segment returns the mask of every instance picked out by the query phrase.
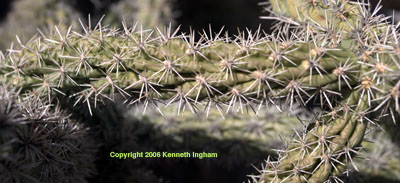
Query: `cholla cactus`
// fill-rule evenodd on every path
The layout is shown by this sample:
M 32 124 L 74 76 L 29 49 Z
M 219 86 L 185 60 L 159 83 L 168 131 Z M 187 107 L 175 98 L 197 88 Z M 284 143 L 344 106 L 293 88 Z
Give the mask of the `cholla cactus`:
M 18 35 L 20 39 L 25 40 L 29 40 L 34 34 L 38 33 L 37 29 L 45 30 L 55 28 L 52 26 L 61 24 L 64 25 L 68 25 L 77 20 L 80 16 L 78 12 L 73 9 L 70 5 L 63 0 L 17 0 L 12 5 L 11 11 L 7 14 L 7 18 L 0 25 L 0 35 L 1 39 L 0 44 L 0 50 L 5 50 L 10 47 L 11 42 L 17 43 L 16 35 Z
M 200 35 L 192 31 L 188 34 L 180 35 L 170 27 L 163 30 L 144 30 L 139 26 L 130 27 L 124 22 L 122 31 L 102 26 L 101 22 L 93 29 L 83 26 L 83 32 L 76 32 L 69 29 L 63 32 L 56 29 L 55 33 L 33 38 L 27 42 L 21 42 L 19 49 L 9 50 L 1 64 L 2 78 L 8 83 L 23 87 L 23 91 L 27 91 L 51 101 L 55 93 L 74 97 L 77 103 L 86 103 L 89 107 L 105 100 L 113 100 L 118 95 L 124 97 L 127 104 L 144 104 L 144 111 L 150 107 L 159 109 L 161 105 L 170 106 L 173 102 L 178 104 L 177 114 L 187 110 L 194 112 L 204 110 L 207 114 L 211 107 L 215 107 L 222 115 L 230 111 L 240 112 L 253 111 L 257 114 L 263 105 L 274 105 L 278 99 L 285 99 L 291 110 L 296 102 L 306 106 L 320 106 L 325 112 L 316 116 L 309 124 L 306 133 L 297 133 L 297 137 L 280 153 L 277 159 L 268 158 L 266 165 L 259 176 L 254 176 L 255 182 L 321 182 L 338 181 L 337 177 L 345 171 L 347 164 L 351 164 L 362 140 L 368 124 L 377 124 L 381 115 L 392 115 L 400 111 L 399 50 L 397 26 L 387 22 L 387 18 L 370 13 L 368 3 L 343 0 L 314 1 L 274 0 L 271 1 L 277 19 L 284 23 L 277 24 L 275 34 L 265 35 L 261 30 L 239 32 L 233 39 L 220 31 L 214 32 L 203 31 Z M 370 118 L 372 113 L 381 114 L 375 119 Z M 151 36 L 158 33 L 156 39 Z
M 399 181 L 400 179 L 400 150 L 397 144 L 394 143 L 387 134 L 382 131 L 375 131 L 366 137 L 374 141 L 370 142 L 364 142 L 365 151 L 359 155 L 364 159 L 360 159 L 355 162 L 359 166 L 361 174 L 367 175 L 366 178 L 370 177 L 380 177 L 388 179 L 386 180 Z M 368 161 L 361 161 L 366 159 Z
M 82 125 L 71 120 L 64 114 L 56 109 L 52 109 L 51 106 L 41 102 L 37 97 L 18 98 L 18 92 L 15 90 L 9 90 L 3 86 L 0 90 L 0 108 L 1 112 L 0 127 L 0 178 L 1 182 L 69 182 L 85 182 L 88 177 L 93 176 L 95 172 L 94 159 L 97 147 L 95 143 L 90 137 L 87 130 Z

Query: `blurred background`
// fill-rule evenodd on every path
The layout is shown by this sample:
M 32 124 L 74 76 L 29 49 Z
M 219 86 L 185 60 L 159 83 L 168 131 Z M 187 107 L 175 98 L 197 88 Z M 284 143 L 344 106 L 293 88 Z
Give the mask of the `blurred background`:
M 294 115 L 301 115 L 305 118 L 309 118 L 306 111 L 301 111 L 297 114 L 286 114 L 278 115 L 276 111 L 269 112 L 258 118 L 250 116 L 230 116 L 228 120 L 221 120 L 218 115 L 212 116 L 206 120 L 200 116 L 195 117 L 191 116 L 182 117 L 170 116 L 166 118 L 160 116 L 155 112 L 147 116 L 137 117 L 137 111 L 130 109 L 121 109 L 117 105 L 110 108 L 99 109 L 99 116 L 85 119 L 95 123 L 101 132 L 97 140 L 101 145 L 101 149 L 96 156 L 97 174 L 90 178 L 88 182 L 127 182 L 150 183 L 156 182 L 171 183 L 202 183 L 245 182 L 250 178 L 246 175 L 259 174 L 254 167 L 260 168 L 262 162 L 268 155 L 277 156 L 270 149 L 278 148 L 284 146 L 279 136 L 289 139 L 293 129 L 298 129 L 302 126 Z M 0 8 L 0 50 L 4 51 L 17 45 L 16 34 L 23 42 L 28 40 L 40 30 L 44 32 L 53 29 L 55 25 L 60 26 L 66 26 L 73 25 L 74 29 L 80 29 L 79 19 L 85 24 L 91 23 L 92 28 L 104 14 L 103 25 L 108 25 L 119 28 L 123 19 L 131 25 L 137 20 L 145 28 L 162 27 L 171 24 L 172 28 L 181 25 L 181 32 L 189 32 L 190 28 L 199 31 L 203 29 L 208 30 L 210 24 L 215 32 L 223 27 L 232 35 L 236 34 L 238 29 L 243 30 L 247 28 L 254 30 L 260 27 L 268 33 L 271 22 L 258 18 L 267 14 L 259 4 L 266 0 L 105 0 L 2 0 Z M 346 182 L 385 183 L 400 182 L 400 164 L 399 135 L 396 136 L 396 130 L 389 127 L 388 134 L 378 132 L 369 134 L 370 139 L 379 139 L 380 144 L 365 144 L 367 150 L 362 156 L 370 161 L 357 161 L 361 171 L 352 175 Z M 120 152 L 141 151 L 167 151 L 174 152 L 192 151 L 197 152 L 207 151 L 212 152 L 218 152 L 221 158 L 214 160 L 157 159 L 147 160 L 122 160 L 110 159 L 108 155 L 110 151 Z M 383 0 L 381 4 L 385 7 L 379 12 L 390 15 L 400 7 L 400 2 L 393 0 Z M 378 0 L 372 0 L 372 4 L 376 6 Z M 120 116 L 126 110 L 129 115 Z M 400 20 L 396 15 L 395 22 Z

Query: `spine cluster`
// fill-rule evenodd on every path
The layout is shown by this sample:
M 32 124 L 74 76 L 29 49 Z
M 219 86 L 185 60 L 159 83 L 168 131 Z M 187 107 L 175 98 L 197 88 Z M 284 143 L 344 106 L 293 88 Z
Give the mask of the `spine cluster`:
M 70 119 L 68 115 L 64 114 L 59 108 L 43 102 L 39 98 L 31 96 L 25 97 L 19 97 L 19 91 L 2 86 L 0 89 L 0 182 L 18 182 L 37 183 L 41 182 L 45 183 L 58 182 L 86 182 L 89 177 L 95 175 L 96 171 L 94 162 L 97 145 L 93 138 L 88 133 L 88 129 L 84 128 L 82 124 Z

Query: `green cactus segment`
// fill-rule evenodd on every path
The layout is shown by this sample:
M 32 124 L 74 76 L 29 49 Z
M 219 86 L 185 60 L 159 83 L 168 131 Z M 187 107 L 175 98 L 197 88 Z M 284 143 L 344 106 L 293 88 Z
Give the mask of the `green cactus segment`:
M 356 107 L 348 107 L 357 104 L 360 95 L 359 93 L 352 93 L 344 105 L 335 113 L 340 114 L 338 118 L 334 118 L 331 114 L 316 120 L 314 127 L 305 134 L 298 133 L 297 137 L 280 155 L 277 161 L 268 160 L 264 172 L 256 182 L 307 182 L 316 183 L 323 182 L 332 177 L 340 175 L 343 171 L 343 167 L 353 162 L 351 154 L 354 153 L 362 141 L 366 128 L 367 123 L 363 115 L 367 108 L 367 97 L 364 96 L 361 103 Z
M 326 48 L 319 45 L 322 39 L 315 37 L 310 44 L 300 40 L 288 44 L 278 39 L 281 35 L 261 37 L 259 30 L 247 36 L 242 32 L 235 40 L 225 37 L 216 37 L 212 40 L 203 35 L 199 41 L 195 43 L 195 33 L 185 36 L 162 34 L 156 39 L 150 38 L 151 30 L 146 31 L 126 28 L 124 32 L 103 28 L 100 23 L 95 30 L 85 29 L 84 34 L 73 32 L 70 28 L 64 31 L 57 30 L 52 34 L 32 39 L 27 43 L 21 43 L 21 49 L 10 50 L 1 65 L 1 72 L 8 83 L 23 87 L 24 91 L 31 91 L 50 100 L 52 93 L 73 94 L 82 102 L 99 101 L 106 99 L 113 99 L 116 93 L 123 95 L 129 103 L 138 103 L 159 100 L 185 99 L 185 105 L 196 105 L 202 100 L 232 103 L 241 99 L 245 106 L 254 101 L 286 97 L 290 104 L 296 100 L 305 105 L 308 102 L 317 100 L 326 101 L 331 109 L 336 105 L 330 97 L 342 98 L 339 92 L 356 87 L 364 77 L 382 80 L 392 78 L 388 76 L 377 75 L 397 71 L 396 61 L 387 56 L 368 64 L 376 70 L 366 75 L 359 71 L 360 67 L 368 63 L 357 62 L 358 56 L 349 50 L 340 47 Z M 361 88 L 364 93 L 372 91 Z M 395 57 L 396 52 L 390 52 Z
M 107 98 L 112 99 L 114 94 L 118 92 L 134 103 L 149 99 L 171 99 L 177 95 L 177 91 L 184 93 L 183 97 L 196 103 L 203 99 L 214 100 L 217 96 L 219 101 L 229 101 L 235 98 L 245 100 L 246 105 L 250 99 L 268 95 L 272 98 L 287 96 L 304 102 L 320 88 L 328 87 L 338 91 L 347 84 L 356 85 L 358 81 L 355 72 L 359 66 L 352 52 L 340 48 L 332 49 L 320 54 L 316 54 L 314 45 L 299 41 L 287 46 L 273 38 L 261 37 L 258 31 L 247 37 L 243 34 L 233 41 L 229 38 L 221 37 L 214 40 L 205 40 L 204 35 L 199 42 L 194 42 L 194 33 L 187 36 L 175 36 L 164 42 L 167 35 L 161 35 L 157 39 L 147 40 L 152 32 L 126 28 L 125 32 L 117 32 L 111 29 L 99 28 L 95 30 L 88 30 L 83 34 L 76 33 L 68 29 L 64 32 L 57 29 L 55 33 L 45 37 L 35 38 L 21 46 L 21 50 L 15 50 L 7 55 L 1 67 L 2 76 L 8 82 L 18 86 L 23 86 L 23 90 L 31 90 L 40 95 L 50 97 L 52 93 L 72 93 L 86 95 L 90 98 Z M 335 69 L 344 64 L 354 65 L 346 72 L 347 81 L 335 85 L 340 78 L 335 73 Z M 251 46 L 239 42 L 251 38 Z M 330 95 L 341 95 L 333 91 Z M 140 33 L 131 33 L 136 31 Z
M 332 36 L 336 33 L 341 34 L 346 34 L 354 30 L 363 24 L 370 23 L 368 20 L 370 13 L 368 9 L 370 5 L 365 1 L 354 2 L 347 0 L 338 0 L 340 1 L 332 0 L 304 0 L 300 1 L 294 0 L 270 0 L 273 9 L 277 16 L 286 17 L 281 20 L 287 23 L 297 25 L 304 24 L 308 26 L 311 24 L 310 28 L 314 31 L 322 30 L 329 30 L 326 32 Z M 378 24 L 372 26 L 376 28 L 380 26 Z M 378 21 L 383 21 L 386 19 L 382 19 Z
M 267 161 L 266 168 L 262 171 L 262 175 L 254 182 L 309 182 L 318 183 L 339 181 L 338 176 L 343 172 L 347 164 L 354 165 L 353 154 L 357 154 L 357 150 L 364 137 L 368 122 L 375 123 L 370 117 L 372 113 L 382 109 L 384 113 L 389 112 L 395 122 L 394 112 L 400 108 L 398 103 L 400 86 L 398 60 L 397 51 L 398 45 L 396 28 L 385 22 L 386 18 L 378 16 L 374 17 L 375 12 L 370 14 L 366 4 L 358 3 L 351 3 L 347 1 L 327 1 L 323 3 L 319 1 L 291 1 L 271 1 L 273 9 L 277 12 L 277 20 L 284 20 L 293 25 L 305 25 L 307 33 L 315 36 L 322 35 L 331 38 L 327 33 L 340 30 L 345 32 L 340 36 L 343 41 L 339 42 L 326 42 L 327 44 L 338 45 L 353 50 L 361 67 L 357 67 L 359 85 L 353 88 L 347 84 L 353 91 L 349 98 L 344 97 L 340 108 L 335 108 L 324 117 L 317 118 L 315 127 L 311 128 L 304 136 L 298 135 L 299 137 L 285 149 L 279 159 L 275 161 Z M 336 18 L 329 15 L 339 12 L 347 12 L 347 15 Z M 342 72 L 344 67 L 334 70 L 337 75 Z M 383 33 L 382 39 L 371 35 L 375 35 Z M 383 102 L 373 104 L 373 100 Z M 386 76 L 391 78 L 382 79 Z

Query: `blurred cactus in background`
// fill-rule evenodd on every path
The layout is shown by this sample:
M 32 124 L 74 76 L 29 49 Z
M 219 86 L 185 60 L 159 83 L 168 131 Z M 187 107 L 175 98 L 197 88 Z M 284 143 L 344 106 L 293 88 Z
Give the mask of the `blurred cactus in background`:
M 365 176 L 362 176 L 360 181 L 365 182 L 373 182 L 371 181 L 380 182 L 391 182 L 400 181 L 400 149 L 398 145 L 393 142 L 389 135 L 381 131 L 373 131 L 372 133 L 367 135 L 367 139 L 370 139 L 370 142 L 363 142 L 365 149 L 360 155 L 363 159 L 358 159 L 356 162 L 357 166 L 359 166 L 360 170 Z M 371 180 L 366 179 L 369 177 L 375 177 Z
M 57 107 L 42 102 L 39 98 L 31 96 L 20 98 L 18 91 L 2 86 L 0 89 L 0 159 L 0 182 L 30 182 L 34 183 L 71 182 L 87 182 L 87 178 L 94 176 L 97 170 L 94 163 L 97 144 L 84 126 L 71 119 Z
M 54 29 L 55 25 L 70 25 L 74 22 L 77 22 L 78 18 L 80 18 L 80 14 L 67 3 L 67 1 L 61 0 L 17 0 L 12 3 L 11 11 L 7 14 L 6 18 L 0 25 L 0 50 L 4 50 L 11 47 L 10 46 L 12 42 L 17 43 L 16 35 L 18 35 L 20 39 L 24 41 L 28 41 L 32 36 L 39 33 L 38 30 L 39 29 L 43 31 L 50 29 Z
M 148 29 L 146 28 L 162 27 L 166 25 L 172 24 L 172 27 L 176 25 L 175 19 L 178 15 L 173 5 L 175 2 L 175 0 L 120 0 L 120 1 L 112 5 L 105 21 L 105 23 L 115 26 L 120 26 L 120 22 L 124 20 L 131 23 L 138 21 L 143 28 Z
M 272 109 L 267 112 L 263 112 L 259 117 L 255 118 L 248 115 L 229 114 L 225 119 L 222 119 L 217 109 L 211 110 L 209 114 L 201 113 L 194 115 L 187 111 L 181 116 L 172 115 L 174 110 L 163 110 L 167 116 L 161 116 L 157 111 L 153 111 L 141 118 L 136 116 L 140 116 L 142 110 L 139 108 L 131 112 L 127 119 L 138 118 L 139 121 L 152 125 L 161 134 L 154 134 L 154 140 L 149 140 L 149 142 L 158 142 L 151 145 L 151 151 L 160 151 L 165 150 L 173 152 L 215 152 L 219 154 L 220 158 L 213 160 L 205 160 L 221 164 L 228 169 L 233 169 L 238 165 L 249 165 L 256 162 L 246 162 L 253 157 L 263 157 L 267 154 L 276 154 L 270 149 L 276 149 L 284 146 L 281 138 L 290 138 L 294 129 L 302 130 L 301 124 L 296 117 L 282 114 L 277 110 Z

